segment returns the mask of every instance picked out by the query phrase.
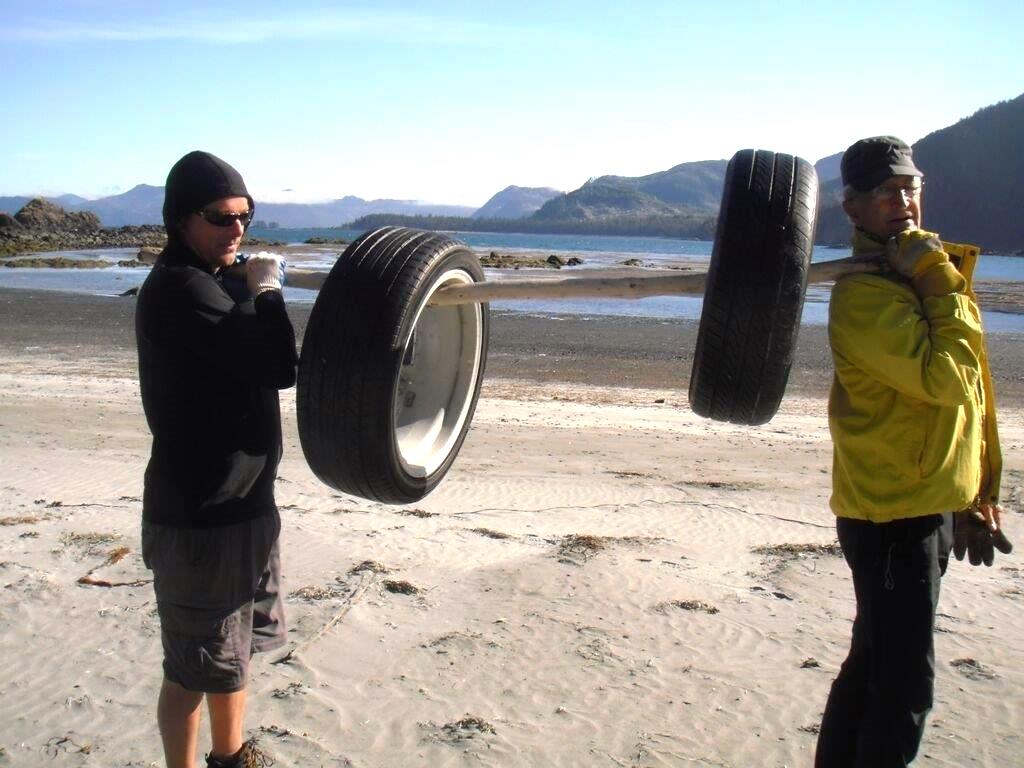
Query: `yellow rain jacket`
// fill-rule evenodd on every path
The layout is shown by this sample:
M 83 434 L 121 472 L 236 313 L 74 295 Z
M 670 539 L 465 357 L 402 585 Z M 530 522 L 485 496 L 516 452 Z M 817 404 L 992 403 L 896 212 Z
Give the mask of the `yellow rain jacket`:
M 964 509 L 977 501 L 998 502 L 1001 467 L 994 399 L 979 310 L 970 284 L 979 248 L 943 243 L 944 249 L 966 280 L 966 291 L 920 299 L 907 281 L 894 273 L 848 275 L 838 280 L 832 292 L 829 311 L 829 335 L 836 369 L 829 404 L 829 423 L 834 445 L 832 509 L 837 516 L 879 522 Z M 859 230 L 855 233 L 854 253 L 880 249 Z

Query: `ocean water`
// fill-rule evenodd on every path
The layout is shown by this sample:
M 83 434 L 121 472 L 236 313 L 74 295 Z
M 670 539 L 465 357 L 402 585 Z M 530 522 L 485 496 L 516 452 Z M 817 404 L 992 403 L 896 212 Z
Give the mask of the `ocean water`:
M 478 251 L 536 252 L 580 257 L 587 268 L 613 267 L 628 259 L 639 259 L 645 266 L 656 267 L 687 262 L 701 268 L 710 261 L 712 242 L 656 238 L 457 232 L 450 234 Z M 551 317 L 566 315 L 699 319 L 703 301 L 698 297 L 670 296 L 634 300 L 608 299 L 513 300 L 492 303 L 492 308 Z M 0 269 L 0 287 L 56 290 L 114 296 L 141 284 L 149 270 L 142 268 L 114 267 L 102 269 L 71 270 L 63 269 Z M 252 237 L 289 243 L 293 261 L 302 261 L 302 268 L 328 271 L 345 245 L 300 245 L 312 237 L 353 240 L 362 233 L 335 229 L 253 229 L 249 233 Z M 985 254 L 979 261 L 975 279 L 1024 282 L 1024 258 Z M 806 324 L 821 325 L 827 322 L 828 287 L 812 285 L 808 287 L 802 321 Z M 1024 333 L 1024 315 L 985 311 L 984 316 L 987 331 L 997 333 Z M 77 259 L 96 259 L 111 263 L 135 258 L 136 249 L 110 249 L 94 251 L 68 251 L 55 254 Z M 816 263 L 850 256 L 849 249 L 816 247 L 812 258 Z M 285 287 L 286 299 L 295 302 L 315 302 L 316 292 Z M 485 269 L 487 280 L 524 278 L 524 271 Z M 255 246 L 243 250 L 275 250 L 271 247 Z M 562 269 L 563 276 L 572 276 L 573 269 Z
M 563 252 L 577 254 L 600 253 L 686 255 L 710 255 L 710 242 L 680 240 L 667 238 L 499 233 L 454 232 L 448 234 L 474 248 L 507 251 L 549 251 L 555 253 Z M 295 229 L 264 229 L 252 227 L 248 232 L 249 237 L 288 243 L 302 243 L 313 237 L 353 240 L 363 233 L 359 231 L 323 228 Z

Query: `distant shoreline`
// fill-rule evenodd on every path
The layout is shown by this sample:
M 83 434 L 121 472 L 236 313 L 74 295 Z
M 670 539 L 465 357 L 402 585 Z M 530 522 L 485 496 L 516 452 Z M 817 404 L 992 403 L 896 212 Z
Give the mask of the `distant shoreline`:
M 282 227 L 268 226 L 266 222 L 257 222 L 249 231 L 259 231 L 260 237 L 246 237 L 246 246 L 277 247 L 300 243 L 312 245 L 345 245 L 364 231 L 384 226 L 402 226 L 455 236 L 462 234 L 486 235 L 565 236 L 651 239 L 713 243 L 715 238 L 714 217 L 684 217 L 677 220 L 642 220 L 631 217 L 616 217 L 591 221 L 561 220 L 534 221 L 530 219 L 476 219 L 468 217 L 414 216 L 395 214 L 372 214 L 348 223 L 335 226 Z M 10 224 L 15 219 L 0 212 L 0 257 L 15 257 L 29 254 L 73 250 L 94 250 L 108 248 L 125 248 L 162 247 L 166 242 L 166 232 L 162 224 L 102 226 L 95 229 L 19 227 Z M 346 233 L 344 238 L 319 234 L 308 235 L 300 240 L 288 239 L 288 232 Z M 982 253 L 1010 257 L 1024 257 L 1024 251 L 983 250 Z M 834 242 L 816 242 L 815 247 L 834 248 L 849 248 L 849 243 L 845 240 Z
M 556 319 L 524 313 L 492 310 L 487 377 L 537 381 L 551 387 L 552 396 L 565 394 L 567 388 L 586 385 L 629 387 L 647 389 L 686 389 L 688 383 L 698 327 L 697 321 L 613 316 L 560 316 Z M 54 291 L 0 288 L 0 326 L 5 329 L 0 341 L 0 352 L 11 355 L 43 356 L 73 359 L 84 354 L 108 360 L 110 375 L 135 376 L 134 298 L 94 296 Z M 832 364 L 825 327 L 804 325 L 800 330 L 788 393 L 825 398 L 832 379 Z M 987 335 L 989 357 L 999 400 L 1012 405 L 1024 404 L 1024 333 L 1003 333 Z M 292 302 L 288 307 L 300 346 L 313 305 Z

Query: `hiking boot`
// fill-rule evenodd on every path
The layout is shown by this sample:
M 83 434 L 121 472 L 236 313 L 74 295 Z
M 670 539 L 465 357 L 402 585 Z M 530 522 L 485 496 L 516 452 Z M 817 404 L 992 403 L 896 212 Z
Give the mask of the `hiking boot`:
M 259 749 L 256 745 L 256 739 L 249 739 L 234 756 L 227 758 L 218 758 L 211 755 L 206 757 L 207 768 L 267 768 L 274 764 L 274 760 Z

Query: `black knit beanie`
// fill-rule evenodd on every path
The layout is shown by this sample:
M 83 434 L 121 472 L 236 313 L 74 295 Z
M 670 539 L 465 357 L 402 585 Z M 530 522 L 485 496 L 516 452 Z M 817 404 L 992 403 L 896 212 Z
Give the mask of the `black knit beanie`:
M 192 151 L 177 161 L 169 172 L 165 187 L 165 197 L 163 207 L 163 219 L 170 241 L 178 238 L 180 222 L 187 216 L 222 198 L 235 197 L 246 197 L 252 210 L 255 203 L 247 190 L 241 175 L 229 164 L 208 152 Z

